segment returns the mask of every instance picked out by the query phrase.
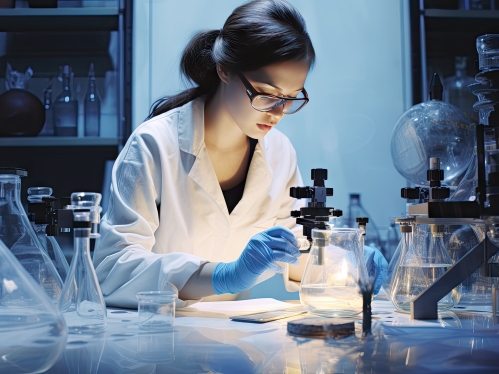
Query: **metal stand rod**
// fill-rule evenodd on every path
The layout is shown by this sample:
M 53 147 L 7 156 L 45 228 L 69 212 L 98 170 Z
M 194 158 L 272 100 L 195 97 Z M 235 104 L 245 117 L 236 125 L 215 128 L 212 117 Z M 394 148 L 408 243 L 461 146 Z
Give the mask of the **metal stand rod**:
M 411 303 L 411 317 L 414 319 L 438 319 L 438 309 L 437 305 L 439 301 L 478 269 L 479 269 L 484 262 L 484 257 L 487 261 L 499 251 L 499 248 L 492 244 L 487 236 L 485 240 L 469 251 L 467 254 L 451 267 L 427 289 L 415 298 Z

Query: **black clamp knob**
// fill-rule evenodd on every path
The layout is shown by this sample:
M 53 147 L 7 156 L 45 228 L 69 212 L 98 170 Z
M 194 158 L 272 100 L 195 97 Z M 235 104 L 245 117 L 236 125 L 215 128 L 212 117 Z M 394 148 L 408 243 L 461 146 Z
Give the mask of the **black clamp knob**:
M 332 216 L 335 217 L 342 217 L 343 215 L 343 214 L 342 210 L 337 209 L 332 211 Z
M 317 168 L 315 169 L 311 169 L 311 179 L 314 180 L 314 186 L 324 186 L 324 180 L 327 180 L 328 175 L 327 169 Z M 318 181 L 319 183 L 320 184 L 316 184 L 315 182 Z
M 438 187 L 441 185 L 441 181 L 444 180 L 444 171 L 440 169 L 429 169 L 431 170 L 427 170 L 427 179 L 430 183 L 430 187 Z
M 293 210 L 295 211 L 291 211 L 291 216 L 296 218 L 301 216 L 301 212 L 298 210 Z
M 368 223 L 369 221 L 370 220 L 366 217 L 357 217 L 356 220 L 357 223 L 359 223 L 359 225 L 364 225 Z
M 446 199 L 450 197 L 450 189 L 446 187 L 435 187 L 431 188 L 431 198 L 434 199 Z
M 401 197 L 405 199 L 419 199 L 420 197 L 420 190 L 417 186 L 416 188 L 402 188 L 401 191 Z

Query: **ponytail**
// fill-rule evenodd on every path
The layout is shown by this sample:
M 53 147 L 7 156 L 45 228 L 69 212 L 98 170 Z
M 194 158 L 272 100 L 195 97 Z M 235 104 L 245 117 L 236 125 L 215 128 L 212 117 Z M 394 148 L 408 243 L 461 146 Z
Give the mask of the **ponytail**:
M 183 74 L 189 81 L 197 86 L 183 91 L 176 95 L 164 97 L 156 101 L 152 106 L 148 119 L 149 119 L 175 108 L 182 106 L 191 101 L 201 96 L 206 95 L 210 98 L 215 92 L 219 83 L 219 78 L 216 69 L 216 64 L 212 56 L 212 48 L 217 38 L 220 34 L 220 30 L 212 30 L 200 32 L 193 37 L 184 50 L 182 54 L 180 66 Z
M 305 21 L 297 10 L 285 0 L 252 0 L 236 8 L 226 21 L 222 30 L 214 30 L 201 32 L 195 35 L 183 52 L 181 60 L 181 72 L 194 86 L 175 95 L 163 98 L 153 103 L 148 119 L 185 104 L 203 95 L 207 95 L 207 101 L 214 95 L 220 83 L 216 68 L 218 62 L 227 72 L 242 71 L 252 71 L 268 65 L 286 61 L 307 61 L 311 67 L 315 60 L 315 52 L 305 25 Z

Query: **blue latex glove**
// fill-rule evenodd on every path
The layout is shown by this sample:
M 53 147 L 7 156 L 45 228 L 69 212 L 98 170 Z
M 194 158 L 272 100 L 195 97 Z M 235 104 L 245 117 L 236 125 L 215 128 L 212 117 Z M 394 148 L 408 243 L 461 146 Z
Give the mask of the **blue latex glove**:
M 271 270 L 278 273 L 282 273 L 285 270 L 274 261 L 280 261 L 292 264 L 299 264 L 297 257 L 301 255 L 297 247 L 298 243 L 293 233 L 289 230 L 280 226 L 276 226 L 253 236 L 249 241 L 243 252 L 237 260 L 229 263 L 218 263 L 213 272 L 212 279 L 213 287 L 216 294 L 233 293 L 237 293 L 250 288 L 255 285 L 259 277 L 267 270 Z
M 364 246 L 364 253 L 365 261 L 369 277 L 371 277 L 374 281 L 374 294 L 376 295 L 379 291 L 383 283 L 387 277 L 388 265 L 387 261 L 379 250 L 375 248 L 368 246 Z

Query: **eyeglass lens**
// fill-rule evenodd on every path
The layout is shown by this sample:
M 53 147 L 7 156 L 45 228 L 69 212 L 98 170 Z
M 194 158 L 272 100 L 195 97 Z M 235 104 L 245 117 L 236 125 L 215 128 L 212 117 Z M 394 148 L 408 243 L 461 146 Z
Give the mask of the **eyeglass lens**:
M 271 96 L 261 95 L 257 95 L 253 100 L 252 105 L 255 109 L 263 111 L 267 111 L 272 109 L 277 106 L 282 105 L 283 100 L 279 98 Z M 287 114 L 292 114 L 299 110 L 305 103 L 305 97 L 302 91 L 296 98 L 303 100 L 287 100 L 284 105 L 283 112 Z

